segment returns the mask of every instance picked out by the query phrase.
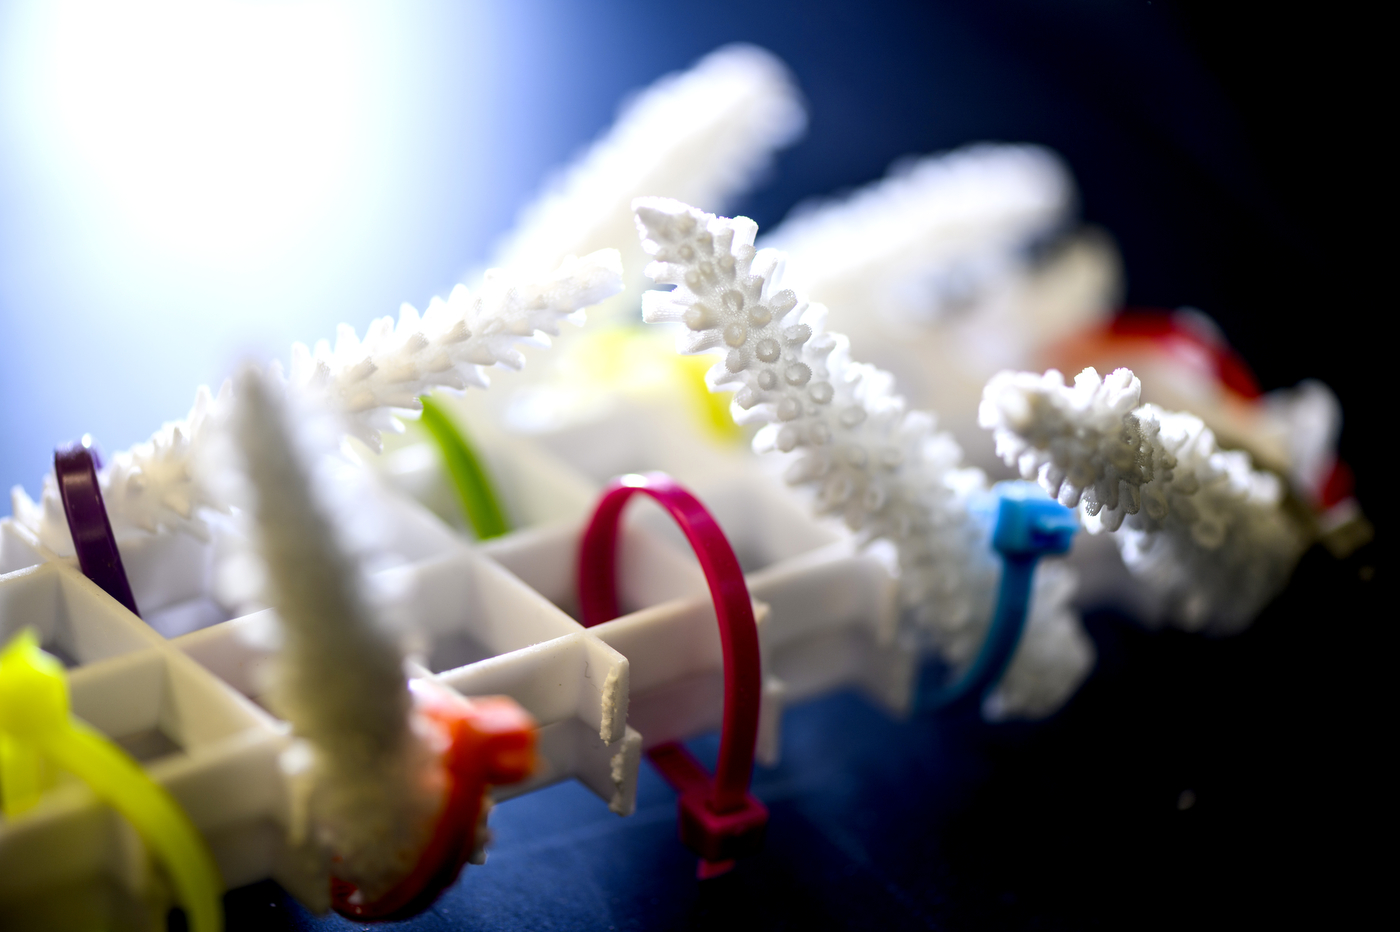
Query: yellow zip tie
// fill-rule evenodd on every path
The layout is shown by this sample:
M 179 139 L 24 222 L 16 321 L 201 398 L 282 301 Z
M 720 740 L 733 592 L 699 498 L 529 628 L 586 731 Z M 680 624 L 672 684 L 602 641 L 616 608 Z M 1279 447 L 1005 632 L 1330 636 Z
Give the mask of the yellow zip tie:
M 714 355 L 677 356 L 670 336 L 639 325 L 620 325 L 587 332 L 561 363 L 561 375 L 567 376 L 573 389 L 583 391 L 590 387 L 608 392 L 621 391 L 653 400 L 661 392 L 678 395 L 703 435 L 720 446 L 742 445 L 746 434 L 733 420 L 730 411 L 731 391 L 710 392 L 704 376 L 717 361 Z
M 42 767 L 45 760 L 81 778 L 97 796 L 126 818 L 161 862 L 186 913 L 191 932 L 221 932 L 224 923 L 221 905 L 222 879 L 205 842 L 176 800 L 112 741 L 71 714 L 67 680 L 61 663 L 40 649 L 34 630 L 27 628 L 19 632 L 0 654 L 0 789 L 5 815 L 10 819 L 36 803 L 44 787 Z
M 711 439 L 723 446 L 736 446 L 742 444 L 745 438 L 744 432 L 733 420 L 730 409 L 733 391 L 711 391 L 705 379 L 706 374 L 714 364 L 715 358 L 709 355 L 681 356 L 671 353 L 671 358 L 675 367 L 676 375 L 696 420 L 709 435 Z

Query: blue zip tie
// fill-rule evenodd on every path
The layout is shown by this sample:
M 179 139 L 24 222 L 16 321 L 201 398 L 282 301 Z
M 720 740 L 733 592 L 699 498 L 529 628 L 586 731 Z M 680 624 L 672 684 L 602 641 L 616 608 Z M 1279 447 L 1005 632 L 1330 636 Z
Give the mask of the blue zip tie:
M 970 696 L 981 700 L 999 681 L 1010 663 L 1025 627 L 1029 606 L 1035 568 L 1041 556 L 1068 553 L 1079 524 L 1074 512 L 1049 498 L 1036 485 L 1026 482 L 1003 482 L 992 488 L 997 501 L 992 547 L 1002 555 L 1003 567 L 995 613 L 978 654 L 964 672 L 953 682 L 928 691 L 920 690 L 918 706 L 924 712 L 948 707 Z

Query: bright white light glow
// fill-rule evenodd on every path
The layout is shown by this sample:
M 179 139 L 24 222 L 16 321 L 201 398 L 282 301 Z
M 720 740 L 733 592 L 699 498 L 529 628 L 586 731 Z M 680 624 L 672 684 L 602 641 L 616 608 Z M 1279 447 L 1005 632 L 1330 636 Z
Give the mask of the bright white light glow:
M 304 235 L 339 190 L 355 143 L 360 62 L 350 7 L 331 3 L 235 2 L 228 0 L 71 0 L 50 8 L 49 48 L 41 52 L 41 94 L 59 146 L 81 157 L 133 229 L 188 258 L 222 264 L 275 256 Z

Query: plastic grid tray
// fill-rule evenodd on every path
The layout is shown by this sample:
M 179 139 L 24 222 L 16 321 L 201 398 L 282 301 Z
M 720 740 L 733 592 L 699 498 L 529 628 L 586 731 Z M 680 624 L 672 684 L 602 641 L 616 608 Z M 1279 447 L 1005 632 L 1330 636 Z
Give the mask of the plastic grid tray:
M 505 694 L 517 701 L 539 721 L 540 768 L 528 782 L 496 790 L 503 799 L 568 778 L 579 780 L 622 816 L 633 812 L 641 750 L 717 729 L 722 707 L 722 665 L 717 625 L 703 576 L 678 531 L 648 502 L 630 508 L 618 553 L 622 617 L 586 630 L 576 619 L 574 564 L 584 522 L 605 481 L 618 474 L 661 468 L 688 486 L 709 506 L 739 555 L 755 604 L 765 673 L 757 759 L 776 763 L 784 705 L 855 684 L 896 714 L 909 708 L 917 657 L 898 637 L 895 583 L 880 556 L 857 551 L 848 533 L 804 514 L 802 506 L 747 454 L 722 450 L 643 406 L 625 405 L 590 423 L 524 437 L 494 433 L 488 423 L 472 423 L 517 531 L 483 544 L 468 541 L 418 502 L 447 499 L 436 458 L 426 446 L 405 446 L 384 460 L 383 510 L 391 516 L 383 547 L 403 562 L 379 571 L 415 625 L 408 674 L 443 683 L 464 695 Z M 172 535 L 122 542 L 123 559 L 145 622 L 130 613 L 8 518 L 0 526 L 0 638 L 28 624 L 70 668 L 75 713 L 125 746 L 184 805 L 209 842 L 229 888 L 271 877 L 312 907 L 324 906 L 328 864 L 304 837 L 279 760 L 291 734 L 264 704 L 266 673 L 275 652 L 275 620 L 268 611 L 227 619 L 211 596 L 212 569 L 219 542 Z M 84 910 L 118 927 L 158 924 L 169 901 L 163 880 L 129 827 L 75 783 L 60 783 L 31 813 L 0 825 L 0 901 L 8 916 L 56 917 Z

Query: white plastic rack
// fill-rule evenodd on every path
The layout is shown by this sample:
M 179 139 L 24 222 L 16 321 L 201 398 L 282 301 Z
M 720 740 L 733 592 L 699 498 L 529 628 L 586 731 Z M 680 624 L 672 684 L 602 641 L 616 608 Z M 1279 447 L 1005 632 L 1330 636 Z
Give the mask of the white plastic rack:
M 757 759 L 776 763 L 784 707 L 835 689 L 856 686 L 896 714 L 909 708 L 918 656 L 898 639 L 895 583 L 880 555 L 859 551 L 844 529 L 817 521 L 746 452 L 722 450 L 658 410 L 628 402 L 592 422 L 526 437 L 495 432 L 487 418 L 470 423 L 516 531 L 481 545 L 464 538 L 417 501 L 442 501 L 444 482 L 431 449 L 404 446 L 381 461 L 388 538 L 382 545 L 402 562 L 380 570 L 414 625 L 409 675 L 435 679 L 464 695 L 504 694 L 518 701 L 539 722 L 539 769 L 527 782 L 497 789 L 503 799 L 565 779 L 579 779 L 621 816 L 633 812 L 641 751 L 718 728 L 722 709 L 722 659 L 715 614 L 702 573 L 679 532 L 648 502 L 630 508 L 618 554 L 622 617 L 587 629 L 577 621 L 575 566 L 583 523 L 607 480 L 630 471 L 665 470 L 693 491 L 716 516 L 741 561 L 758 617 L 764 681 Z M 277 633 L 270 611 L 227 619 L 212 597 L 212 567 L 221 536 L 206 544 L 179 533 L 122 542 L 123 560 L 144 621 L 126 610 L 12 519 L 0 525 L 0 639 L 32 624 L 46 648 L 69 665 L 75 713 L 123 745 L 175 796 L 207 839 L 228 888 L 271 877 L 313 908 L 326 905 L 327 864 L 297 825 L 293 797 L 278 760 L 289 741 L 289 729 L 262 700 Z M 163 879 L 132 830 L 79 784 L 66 782 L 20 819 L 0 823 L 0 909 L 13 920 L 87 913 L 117 927 L 158 927 L 170 902 Z

